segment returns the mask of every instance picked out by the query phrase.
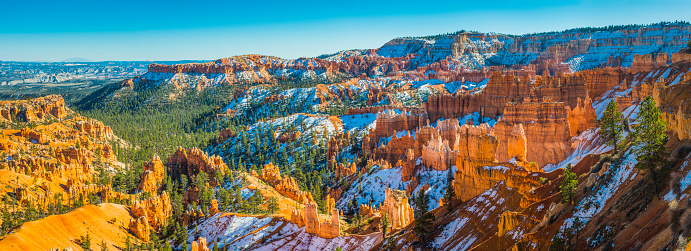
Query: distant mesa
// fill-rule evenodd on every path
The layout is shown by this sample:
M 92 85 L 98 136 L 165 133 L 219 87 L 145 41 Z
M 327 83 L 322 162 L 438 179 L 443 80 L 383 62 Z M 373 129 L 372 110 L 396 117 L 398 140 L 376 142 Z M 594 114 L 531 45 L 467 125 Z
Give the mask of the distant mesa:
M 84 58 L 74 57 L 73 58 L 69 58 L 61 61 L 59 62 L 91 62 L 93 61 Z

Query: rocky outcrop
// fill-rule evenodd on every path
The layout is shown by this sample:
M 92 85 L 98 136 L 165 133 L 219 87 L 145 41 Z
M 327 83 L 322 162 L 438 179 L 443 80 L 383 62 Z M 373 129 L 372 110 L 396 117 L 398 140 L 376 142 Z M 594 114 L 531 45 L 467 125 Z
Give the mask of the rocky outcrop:
M 92 119 L 89 119 L 84 121 L 80 121 L 76 123 L 76 127 L 78 131 L 84 133 L 89 136 L 93 138 L 102 139 L 113 139 L 113 134 L 112 130 L 109 126 L 105 126 L 102 122 Z
M 487 131 L 489 129 L 481 125 L 476 127 L 466 125 L 462 127 L 465 133 L 461 140 L 459 151 L 459 156 L 456 164 L 458 169 L 455 174 L 453 185 L 457 198 L 462 201 L 466 201 L 482 193 L 494 185 L 499 182 L 504 182 L 508 187 L 515 188 L 526 197 L 530 197 L 528 192 L 534 187 L 539 186 L 539 182 L 533 178 L 527 176 L 532 172 L 538 172 L 542 171 L 539 167 L 520 160 L 523 157 L 518 157 L 511 163 L 505 162 L 501 163 L 497 162 L 495 157 L 500 144 L 499 139 L 495 136 Z M 519 124 L 511 130 L 511 136 L 515 140 L 511 140 L 514 150 L 511 151 L 520 156 L 525 152 L 521 149 L 524 138 L 521 130 L 523 125 Z M 526 159 L 530 159 L 529 155 Z
M 527 142 L 527 161 L 532 162 L 536 162 L 540 165 L 545 165 L 550 163 L 555 164 L 560 162 L 568 156 L 573 150 L 569 141 L 571 135 L 571 131 L 568 120 L 568 111 L 564 104 L 560 102 L 549 102 L 545 103 L 511 103 L 507 104 L 504 114 L 503 120 L 495 124 L 494 132 L 500 140 L 499 149 L 497 153 L 497 160 L 501 162 L 507 161 L 515 156 L 510 156 L 508 148 L 509 144 L 508 139 L 512 137 L 515 125 L 522 124 Z
M 508 72 L 504 74 L 495 71 L 490 78 L 485 88 L 479 93 L 462 93 L 454 95 L 446 95 L 430 96 L 424 106 L 430 121 L 435 121 L 441 118 L 458 118 L 476 112 L 483 117 L 494 117 L 503 114 L 507 104 L 513 102 L 540 102 L 544 100 L 555 102 L 563 102 L 572 107 L 576 106 L 579 98 L 584 100 L 588 95 L 588 86 L 594 85 L 588 83 L 585 76 L 580 74 L 564 75 L 560 73 L 550 76 L 548 71 L 541 76 L 535 76 L 534 82 L 529 75 L 517 77 L 514 72 Z M 589 78 L 594 81 L 601 78 Z
M 235 136 L 235 132 L 230 129 L 224 128 L 226 129 L 221 129 L 219 133 L 219 137 L 218 142 L 221 143 L 225 141 L 230 138 Z
M 626 71 L 620 68 L 605 67 L 607 68 L 601 68 L 591 69 L 574 73 L 575 74 L 581 76 L 584 80 L 588 90 L 588 96 L 594 98 L 598 98 L 604 93 L 619 85 L 625 78 Z
M 414 220 L 414 214 L 412 208 L 408 202 L 408 198 L 405 191 L 393 190 L 387 187 L 385 190 L 385 199 L 380 209 L 381 213 L 386 213 L 390 223 L 391 229 L 399 229 L 403 228 L 409 224 Z
M 166 164 L 167 164 L 169 173 L 178 174 L 184 174 L 190 177 L 197 175 L 200 172 L 204 172 L 209 175 L 210 183 L 214 186 L 218 185 L 215 178 L 217 173 L 224 175 L 228 168 L 226 164 L 220 156 L 216 156 L 214 155 L 210 156 L 203 151 L 197 148 L 192 148 L 186 151 L 182 147 L 178 147 L 177 151 L 167 159 Z
M 367 218 L 373 216 L 375 216 L 373 215 L 379 211 L 376 208 L 366 204 L 360 204 L 359 208 L 358 213 L 362 218 Z
M 633 55 L 633 65 L 630 70 L 635 74 L 641 72 L 648 72 L 657 67 L 662 66 L 668 63 L 668 57 L 669 57 L 667 53 L 663 53 L 659 54 L 655 54 Z
M 676 63 L 684 61 L 691 61 L 691 53 L 684 53 L 680 52 L 678 53 L 673 53 L 671 62 L 674 63 Z
M 313 201 L 312 195 L 308 192 L 301 191 L 297 183 L 294 178 L 289 176 L 281 177 L 279 168 L 271 163 L 265 165 L 262 171 L 260 178 L 265 181 L 270 185 L 274 187 L 280 194 L 296 201 L 300 203 L 305 203 L 309 201 Z
M 167 193 L 164 191 L 161 195 L 144 200 L 135 200 L 130 207 L 130 211 L 136 217 L 134 218 L 146 217 L 148 222 L 152 227 L 154 229 L 158 230 L 166 224 L 168 219 L 172 212 L 171 203 L 170 199 Z
M 578 135 L 588 129 L 595 127 L 597 120 L 594 108 L 593 108 L 591 98 L 587 98 L 584 100 L 578 99 L 578 103 L 575 107 L 568 109 L 568 119 L 570 131 L 570 135 L 573 137 Z
M 356 163 L 354 162 L 348 167 L 340 162 L 337 166 L 337 167 L 335 171 L 335 176 L 336 180 L 340 180 L 342 178 L 347 177 L 355 173 L 356 171 Z
M 299 227 L 306 227 L 305 231 L 311 234 L 315 234 L 323 238 L 327 238 L 329 239 L 334 238 L 340 235 L 340 225 L 338 209 L 331 209 L 331 221 L 327 220 L 322 223 L 317 212 L 317 204 L 313 202 L 309 202 L 305 204 L 304 213 L 296 209 L 291 212 L 291 223 L 295 224 Z
M 151 162 L 143 162 L 143 170 L 140 182 L 137 188 L 141 191 L 149 192 L 151 194 L 155 194 L 160 186 L 164 178 L 165 174 L 165 168 L 162 162 L 158 156 L 155 154 Z
M 410 148 L 414 151 L 418 149 L 419 143 L 413 136 L 411 136 L 410 132 L 406 132 L 406 134 L 400 137 L 396 134 L 392 135 L 390 140 L 387 144 L 374 149 L 374 159 L 380 159 L 385 161 L 388 163 L 397 163 L 399 159 L 405 158 L 406 153 Z M 415 156 L 420 156 L 419 149 L 418 152 L 413 154 Z
M 369 149 L 377 147 L 378 140 L 382 137 L 387 137 L 395 134 L 399 131 L 410 131 L 428 124 L 426 114 L 417 115 L 407 111 L 397 114 L 392 110 L 389 110 L 381 113 L 377 113 L 375 129 L 371 130 L 368 135 L 371 140 L 369 147 Z
M 657 88 L 653 96 L 658 106 L 660 106 L 662 112 L 661 115 L 667 123 L 667 129 L 673 132 L 681 140 L 691 139 L 691 102 L 687 102 L 691 99 L 691 74 L 687 73 L 687 79 L 682 83 L 671 86 L 661 88 L 657 92 Z
M 131 220 L 128 227 L 129 231 L 133 233 L 133 235 L 142 241 L 148 243 L 150 240 L 151 227 L 148 221 L 146 216 L 142 216 Z
M 209 251 L 209 247 L 208 249 L 206 238 L 202 237 L 199 237 L 198 240 L 193 242 L 191 246 L 191 251 Z
M 452 150 L 449 146 L 449 142 L 441 138 L 441 136 L 435 139 L 431 139 L 427 145 L 423 146 L 422 155 L 422 160 L 425 165 L 439 171 L 447 170 L 450 167 L 455 164 L 458 154 L 458 150 Z
M 65 103 L 63 99 L 60 95 L 46 95 L 48 96 L 28 100 L 14 101 L 0 101 L 0 118 L 8 121 L 17 122 L 28 122 L 41 121 L 52 118 L 61 119 L 65 116 L 68 110 L 65 106 Z

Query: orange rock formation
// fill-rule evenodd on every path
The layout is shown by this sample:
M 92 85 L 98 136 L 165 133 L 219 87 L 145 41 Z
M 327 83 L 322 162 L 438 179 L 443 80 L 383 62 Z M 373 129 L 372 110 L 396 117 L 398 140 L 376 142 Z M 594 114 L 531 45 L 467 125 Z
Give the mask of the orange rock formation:
M 414 214 L 412 208 L 408 202 L 408 198 L 405 191 L 393 190 L 387 187 L 385 190 L 385 199 L 380 209 L 381 213 L 386 213 L 388 218 L 391 223 L 391 229 L 399 229 L 403 228 L 409 224 L 414 220 Z
M 135 200 L 130 208 L 131 213 L 134 217 L 133 221 L 129 224 L 130 230 L 134 233 L 141 233 L 141 230 L 146 230 L 150 227 L 154 229 L 159 230 L 167 223 L 168 219 L 172 212 L 171 202 L 168 194 L 164 191 L 161 195 L 144 200 Z M 135 235 L 139 238 L 148 242 L 149 232 L 145 231 L 145 235 Z
M 220 156 L 210 156 L 198 148 L 192 148 L 186 151 L 182 147 L 178 147 L 177 151 L 173 155 L 168 158 L 166 162 L 170 173 L 176 173 L 188 175 L 188 177 L 192 177 L 202 171 L 208 174 L 211 180 L 211 184 L 215 186 L 217 185 L 215 178 L 217 173 L 224 175 L 228 168 L 226 164 Z
M 155 195 L 162 182 L 165 175 L 165 168 L 162 162 L 158 156 L 155 154 L 151 162 L 144 162 L 142 176 L 138 188 L 139 190 L 151 193 Z
M 268 183 L 272 186 L 282 195 L 292 199 L 301 203 L 305 203 L 309 201 L 313 201 L 312 195 L 308 192 L 301 191 L 294 178 L 289 176 L 281 177 L 279 168 L 271 163 L 265 165 L 262 171 L 260 178 Z
M 499 149 L 497 153 L 497 160 L 502 162 L 507 161 L 513 157 L 509 155 L 508 141 L 512 134 L 515 126 L 522 124 L 527 142 L 527 161 L 532 162 L 536 162 L 540 165 L 545 165 L 549 163 L 555 164 L 561 161 L 571 153 L 572 149 L 569 141 L 571 134 L 571 130 L 567 118 L 568 110 L 562 102 L 558 103 L 549 102 L 545 103 L 509 103 L 505 108 L 503 120 L 496 123 L 494 132 L 500 140 Z

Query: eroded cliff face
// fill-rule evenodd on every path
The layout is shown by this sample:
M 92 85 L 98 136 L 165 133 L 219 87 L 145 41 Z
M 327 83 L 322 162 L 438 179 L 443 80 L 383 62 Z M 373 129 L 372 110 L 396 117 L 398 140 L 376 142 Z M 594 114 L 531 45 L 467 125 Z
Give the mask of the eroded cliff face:
M 681 83 L 658 89 L 653 93 L 657 104 L 661 107 L 662 117 L 667 121 L 667 129 L 673 131 L 680 140 L 686 140 L 691 138 L 691 102 L 688 101 L 691 100 L 691 74 L 687 73 Z
M 84 118 L 65 107 L 62 97 L 54 94 L 44 97 L 27 100 L 3 101 L 3 123 L 19 130 L 4 128 L 0 131 L 0 152 L 5 157 L 0 160 L 0 169 L 6 171 L 6 177 L 22 176 L 33 179 L 25 183 L 9 182 L 11 189 L 16 190 L 20 204 L 26 205 L 30 204 L 44 208 L 58 203 L 65 204 L 79 200 L 86 202 L 91 194 L 100 195 L 103 202 L 113 201 L 124 202 L 129 201 L 130 196 L 115 192 L 109 187 L 86 183 L 93 183 L 97 168 L 120 168 L 124 165 L 118 161 L 112 152 L 111 143 L 121 144 L 121 140 L 112 134 L 109 128 L 97 121 Z M 66 117 L 66 113 L 73 116 Z
M 169 217 L 172 213 L 172 208 L 170 198 L 165 191 L 160 195 L 143 200 L 135 199 L 130 207 L 130 211 L 134 217 L 132 221 L 129 224 L 129 229 L 134 233 L 136 237 L 146 242 L 149 242 L 150 233 L 150 229 L 160 230 L 167 222 Z
M 223 175 L 228 171 L 228 167 L 221 157 L 214 155 L 210 156 L 205 152 L 197 148 L 193 148 L 186 150 L 181 147 L 178 147 L 177 151 L 166 160 L 166 164 L 169 173 L 185 174 L 189 177 L 195 176 L 200 172 L 204 172 L 209 175 L 209 177 L 213 186 L 218 186 L 217 182 L 215 179 L 217 173 Z
M 562 102 L 572 107 L 577 107 L 579 99 L 584 100 L 588 97 L 589 87 L 595 85 L 585 80 L 595 81 L 600 79 L 587 78 L 587 73 L 563 75 L 559 73 L 552 77 L 548 71 L 541 76 L 530 77 L 530 75 L 518 76 L 512 70 L 504 73 L 498 71 L 493 73 L 482 92 L 470 92 L 458 93 L 454 96 L 448 95 L 430 96 L 424 106 L 430 121 L 435 121 L 441 118 L 457 118 L 477 112 L 483 117 L 494 117 L 504 114 L 504 110 L 507 103 L 516 102 L 540 102 L 544 101 L 557 102 Z
M 137 188 L 142 191 L 148 192 L 151 194 L 156 194 L 158 189 L 161 185 L 165 175 L 165 167 L 159 157 L 155 154 L 151 162 L 143 162 L 143 170 L 140 182 Z
M 408 202 L 408 198 L 405 192 L 406 191 L 394 190 L 387 188 L 385 190 L 385 199 L 379 210 L 383 213 L 386 213 L 388 218 L 390 222 L 390 227 L 393 229 L 400 229 L 404 227 L 413 222 L 414 218 L 413 210 Z
M 508 103 L 505 109 L 503 120 L 497 122 L 494 128 L 494 134 L 496 134 L 500 142 L 498 146 L 497 156 L 497 160 L 501 162 L 507 161 L 513 157 L 509 155 L 509 139 L 512 138 L 514 127 L 518 125 L 522 125 L 527 141 L 527 161 L 531 162 L 535 162 L 539 165 L 555 164 L 560 162 L 568 156 L 573 150 L 570 143 L 571 131 L 570 125 L 568 119 L 568 108 L 562 103 L 547 102 L 549 103 Z M 594 118 L 591 117 L 590 123 L 594 123 Z
M 63 99 L 60 95 L 50 95 L 43 97 L 29 100 L 15 101 L 1 101 L 0 104 L 0 116 L 3 120 L 17 122 L 32 122 L 41 121 L 54 118 L 59 120 L 63 118 L 68 111 L 65 106 L 65 103 Z
M 260 178 L 265 181 L 276 189 L 280 194 L 296 201 L 300 203 L 306 203 L 314 200 L 309 192 L 305 192 L 300 190 L 298 185 L 294 178 L 289 176 L 281 177 L 279 167 L 270 163 L 265 165 L 262 171 Z
M 539 184 L 536 180 L 526 177 L 532 172 L 540 172 L 541 170 L 536 166 L 521 160 L 522 158 L 526 158 L 525 141 L 526 143 L 526 135 L 522 129 L 522 125 L 518 124 L 516 128 L 511 130 L 510 135 L 511 139 L 511 152 L 516 154 L 511 162 L 497 162 L 496 156 L 500 142 L 498 138 L 489 132 L 486 127 L 482 125 L 477 127 L 464 125 L 462 135 L 459 146 L 459 155 L 456 166 L 458 168 L 454 176 L 453 185 L 457 198 L 463 201 L 467 201 L 482 193 L 499 182 L 504 182 L 509 188 L 518 188 L 519 192 L 527 196 L 529 190 Z
M 340 235 L 340 225 L 338 209 L 331 209 L 331 219 L 327 220 L 321 221 L 317 212 L 317 204 L 313 202 L 309 202 L 305 204 L 304 212 L 296 209 L 291 213 L 291 223 L 295 224 L 300 228 L 304 226 L 307 233 L 318 235 L 323 238 L 331 239 Z

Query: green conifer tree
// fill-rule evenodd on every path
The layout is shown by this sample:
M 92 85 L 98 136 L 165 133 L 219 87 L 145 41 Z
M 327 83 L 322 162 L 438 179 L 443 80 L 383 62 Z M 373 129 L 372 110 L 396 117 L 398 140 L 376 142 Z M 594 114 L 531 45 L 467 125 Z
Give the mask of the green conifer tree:
M 622 123 L 622 113 L 618 110 L 616 101 L 613 98 L 608 104 L 605 111 L 603 117 L 599 120 L 601 128 L 600 132 L 602 136 L 606 139 L 608 143 L 614 147 L 614 152 L 617 153 L 618 149 L 618 144 L 621 139 L 621 135 L 624 129 L 624 125 Z
M 656 184 L 656 192 L 658 192 L 657 181 L 657 169 L 665 166 L 667 154 L 665 150 L 665 145 L 668 141 L 668 137 L 665 132 L 666 128 L 666 122 L 661 116 L 661 112 L 650 95 L 643 100 L 637 120 L 637 125 L 634 130 L 633 135 L 635 138 L 634 143 L 634 152 L 637 156 L 638 163 L 636 164 L 636 168 L 650 171 L 652 177 L 652 181 Z
M 561 203 L 565 204 L 572 201 L 578 186 L 578 181 L 577 176 L 572 170 L 571 164 L 568 164 L 564 170 L 563 177 L 562 181 L 559 187 L 561 192 L 560 197 L 561 195 Z

